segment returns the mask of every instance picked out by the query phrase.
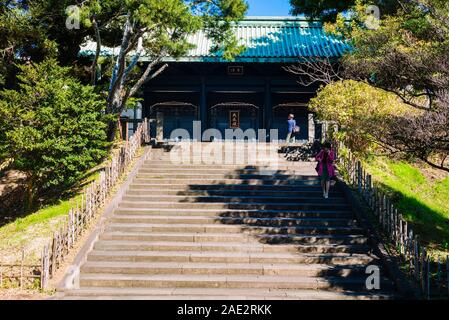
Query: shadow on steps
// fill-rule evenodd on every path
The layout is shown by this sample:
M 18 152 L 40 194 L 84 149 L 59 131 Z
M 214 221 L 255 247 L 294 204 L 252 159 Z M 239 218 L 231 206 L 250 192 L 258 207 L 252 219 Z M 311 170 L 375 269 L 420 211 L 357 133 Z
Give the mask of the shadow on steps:
M 191 202 L 209 204 L 214 202 L 223 204 L 223 212 L 215 219 L 216 223 L 240 226 L 240 232 L 249 234 L 257 242 L 271 246 L 270 252 L 282 252 L 287 251 L 297 255 L 298 259 L 274 261 L 269 259 L 257 261 L 265 263 L 291 263 L 309 266 L 311 270 L 318 265 L 322 267 L 309 273 L 326 283 L 319 285 L 326 289 L 346 292 L 350 295 L 354 292 L 367 292 L 366 281 L 369 274 L 366 274 L 367 267 L 371 265 L 381 266 L 378 258 L 372 255 L 364 230 L 359 228 L 349 205 L 339 189 L 333 188 L 329 199 L 323 199 L 318 178 L 314 176 L 297 176 L 285 170 L 279 170 L 268 172 L 256 166 L 250 166 L 227 173 L 224 178 L 236 179 L 240 182 L 232 185 L 222 181 L 207 185 L 191 184 L 186 190 L 177 192 L 178 196 L 186 196 L 180 202 L 186 203 Z M 383 276 L 380 268 L 380 291 L 387 292 L 394 289 L 391 281 Z M 284 270 L 279 270 L 279 274 L 283 274 Z M 370 292 L 376 294 L 376 290 Z

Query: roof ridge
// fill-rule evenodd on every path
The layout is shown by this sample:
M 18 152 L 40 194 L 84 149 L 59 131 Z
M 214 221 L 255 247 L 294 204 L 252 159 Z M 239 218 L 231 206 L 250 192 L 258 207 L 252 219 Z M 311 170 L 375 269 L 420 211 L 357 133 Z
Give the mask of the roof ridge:
M 323 28 L 323 23 L 319 20 L 310 20 L 303 17 L 276 16 L 248 16 L 243 19 L 232 24 L 235 26 L 275 26 L 273 25 L 280 26 L 284 26 L 286 27 L 291 26 L 313 28 Z
M 322 20 L 316 19 L 309 19 L 308 17 L 302 16 L 250 16 L 246 16 L 240 21 L 290 21 L 311 22 L 317 22 L 322 23 Z

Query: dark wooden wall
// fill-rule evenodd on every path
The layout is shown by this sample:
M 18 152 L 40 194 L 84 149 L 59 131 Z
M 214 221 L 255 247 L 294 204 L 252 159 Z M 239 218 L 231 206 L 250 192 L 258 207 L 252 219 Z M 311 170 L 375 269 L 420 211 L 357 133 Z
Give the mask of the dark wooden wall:
M 283 70 L 283 64 L 273 63 L 223 63 L 180 62 L 169 64 L 169 68 L 161 75 L 148 83 L 144 89 L 144 117 L 154 118 L 157 111 L 166 113 L 168 117 L 164 117 L 164 137 L 176 126 L 186 126 L 194 119 L 201 121 L 203 130 L 212 127 L 217 122 L 216 117 L 225 117 L 226 113 L 224 109 L 213 114 L 210 110 L 220 104 L 240 103 L 242 107 L 219 107 L 223 109 L 248 108 L 252 110 L 244 113 L 253 119 L 247 119 L 246 123 L 257 123 L 257 129 L 279 129 L 279 138 L 283 139 L 286 134 L 286 118 L 289 113 L 294 113 L 298 123 L 301 127 L 301 139 L 308 139 L 307 103 L 316 93 L 317 87 L 301 87 L 297 82 L 297 77 Z M 228 66 L 243 66 L 243 75 L 229 75 Z M 227 119 L 219 118 L 222 124 Z M 172 110 L 179 109 L 178 113 Z

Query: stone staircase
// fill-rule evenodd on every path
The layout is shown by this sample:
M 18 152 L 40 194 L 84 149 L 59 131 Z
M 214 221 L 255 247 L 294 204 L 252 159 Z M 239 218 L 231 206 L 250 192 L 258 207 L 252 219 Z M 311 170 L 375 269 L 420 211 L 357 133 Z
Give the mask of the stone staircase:
M 365 286 L 366 266 L 377 263 L 383 271 L 378 258 L 372 254 L 365 231 L 360 228 L 342 192 L 336 188 L 332 189 L 329 199 L 323 199 L 313 162 L 288 162 L 277 151 L 277 145 L 263 144 L 255 153 L 244 143 L 232 148 L 237 155 L 246 154 L 243 163 L 209 164 L 211 156 L 191 155 L 188 163 L 176 164 L 172 156 L 186 146 L 176 146 L 170 152 L 153 148 L 150 158 L 144 163 L 119 204 L 80 270 L 79 288 L 67 290 L 63 293 L 63 299 L 386 299 L 394 296 L 394 287 L 389 279 L 382 277 L 380 290 L 368 291 Z M 207 144 L 195 144 L 189 148 L 196 148 Z M 224 142 L 220 152 L 225 153 Z M 257 160 L 248 159 L 256 155 Z

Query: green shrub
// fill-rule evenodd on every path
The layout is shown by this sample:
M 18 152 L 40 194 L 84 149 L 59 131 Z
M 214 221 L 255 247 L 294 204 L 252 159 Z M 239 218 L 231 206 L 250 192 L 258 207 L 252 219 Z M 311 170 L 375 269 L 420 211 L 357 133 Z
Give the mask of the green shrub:
M 50 59 L 38 64 L 31 64 L 24 66 L 20 66 L 19 83 L 18 90 L 4 90 L 0 92 L 0 136 L 4 142 L 0 148 L 0 153 L 14 159 L 13 166 L 27 174 L 28 192 L 28 205 L 33 204 L 36 194 L 43 192 L 60 192 L 75 185 L 80 180 L 87 170 L 99 163 L 107 154 L 108 145 L 105 132 L 107 119 L 103 112 L 105 102 L 99 95 L 95 93 L 92 87 L 83 85 L 70 75 L 70 68 L 59 67 L 55 60 Z

